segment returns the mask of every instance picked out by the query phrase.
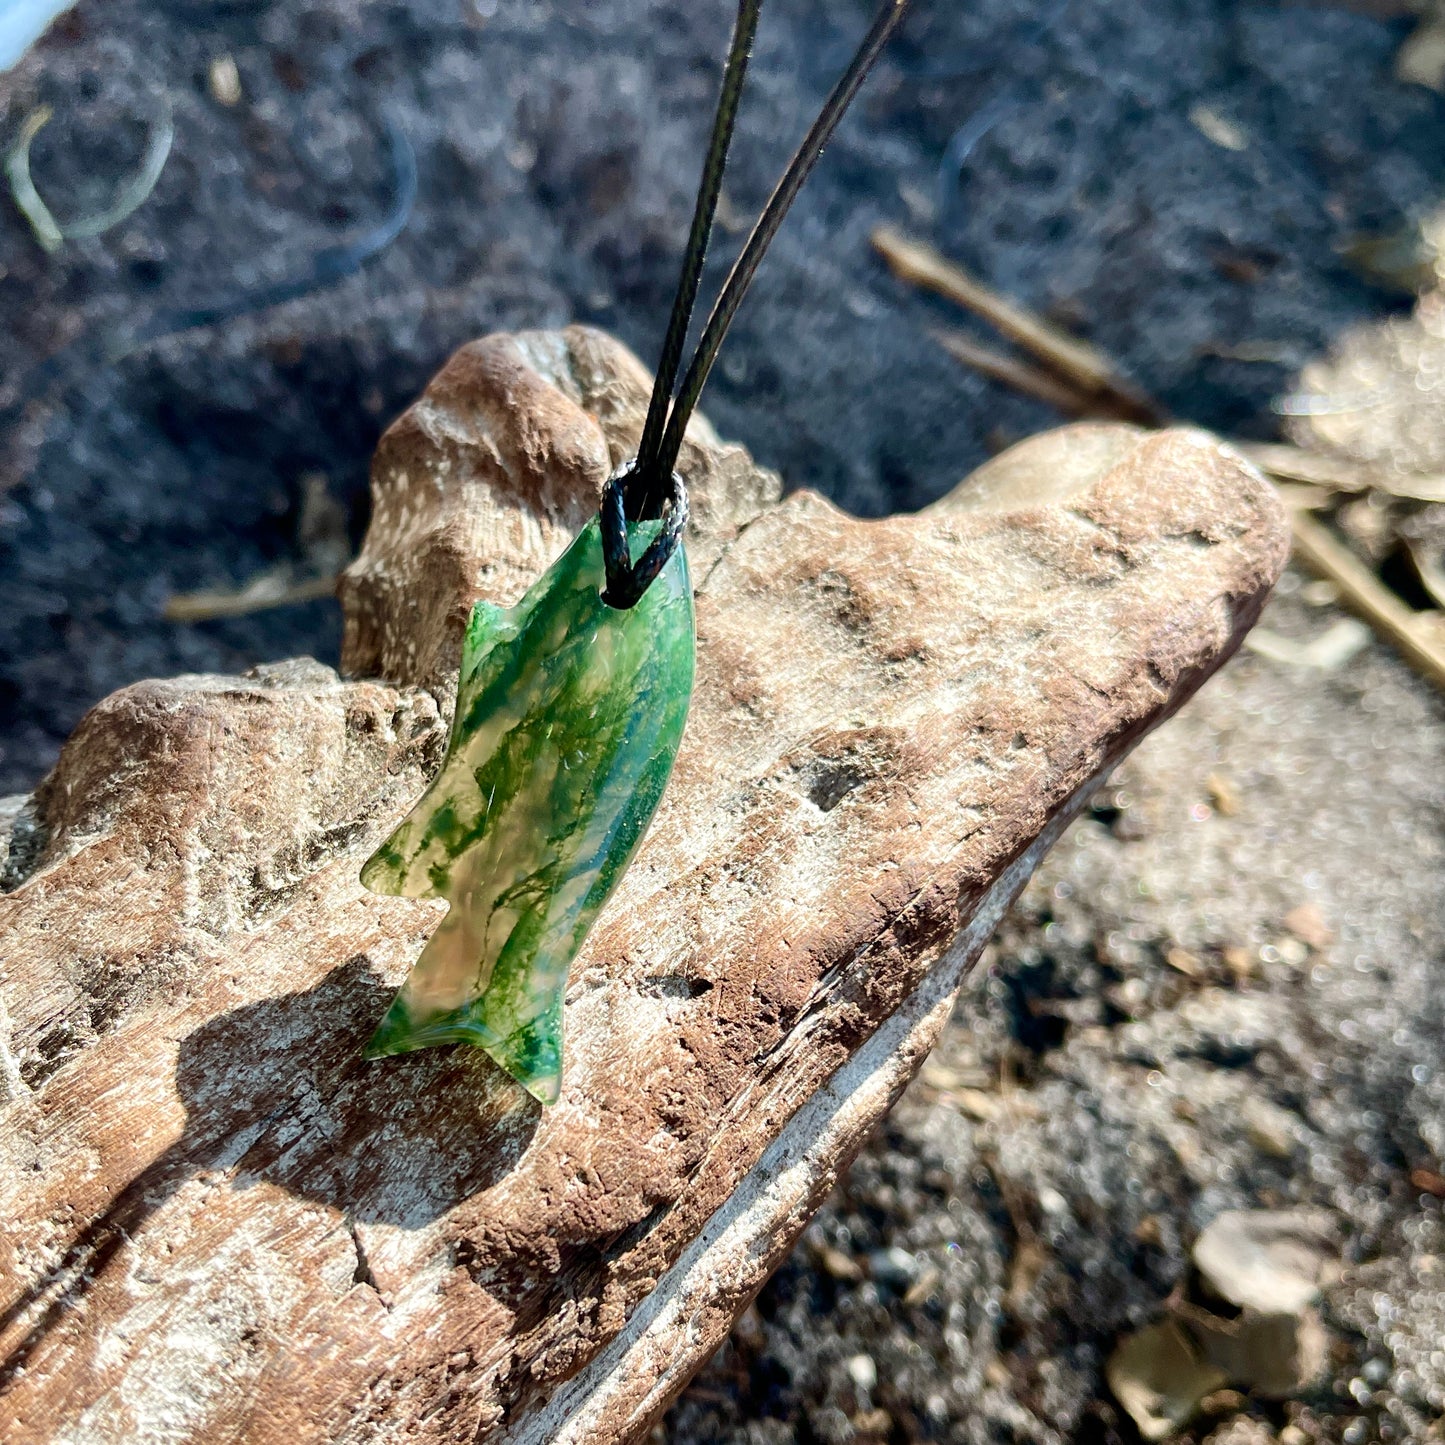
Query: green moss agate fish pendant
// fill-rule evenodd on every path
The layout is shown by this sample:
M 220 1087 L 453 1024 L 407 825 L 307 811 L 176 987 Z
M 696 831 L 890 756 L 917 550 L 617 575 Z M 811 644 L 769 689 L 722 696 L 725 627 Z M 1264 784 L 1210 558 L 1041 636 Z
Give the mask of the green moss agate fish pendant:
M 686 559 L 680 544 L 635 605 L 619 610 L 603 600 L 606 565 L 596 516 L 512 609 L 476 603 L 465 635 L 456 709 L 444 765 L 422 798 L 361 871 L 364 886 L 381 894 L 444 898 L 451 904 L 366 1049 L 371 1058 L 456 1042 L 478 1045 L 542 1103 L 554 1103 L 560 1093 L 562 1002 L 568 968 L 640 843 L 666 785 L 684 728 L 694 677 L 694 607 Z M 627 523 L 627 543 L 635 563 L 662 523 Z
M 780 180 L 720 292 L 685 371 L 680 368 L 762 0 L 741 0 L 674 302 L 637 452 L 603 487 L 599 514 L 512 609 L 476 604 L 466 631 L 456 707 L 445 762 L 423 798 L 363 868 L 362 882 L 377 893 L 446 899 L 451 904 L 366 1049 L 372 1058 L 458 1041 L 478 1045 L 544 1104 L 560 1095 L 562 1000 L 569 966 L 630 861 L 662 796 L 683 732 L 695 674 L 694 603 L 681 539 L 688 512 L 686 489 L 677 467 L 687 427 L 722 340 L 783 217 L 906 7 L 907 0 L 887 0 Z

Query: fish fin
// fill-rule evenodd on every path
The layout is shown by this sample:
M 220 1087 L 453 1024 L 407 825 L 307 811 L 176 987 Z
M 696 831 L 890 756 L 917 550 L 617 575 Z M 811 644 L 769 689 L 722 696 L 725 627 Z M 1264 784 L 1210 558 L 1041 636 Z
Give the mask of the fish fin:
M 516 629 L 510 611 L 480 600 L 473 604 L 463 639 L 456 716 L 461 717 L 475 693 L 479 674 L 498 643 L 510 637 Z
M 432 794 L 449 790 L 444 786 L 460 722 L 484 679 L 485 665 L 499 644 L 512 638 L 516 629 L 509 612 L 483 600 L 474 604 L 464 633 L 457 703 L 446 762 L 425 793 L 364 865 L 360 877 L 364 886 L 377 894 L 413 897 L 441 896 L 430 873 L 420 829 L 434 825 Z

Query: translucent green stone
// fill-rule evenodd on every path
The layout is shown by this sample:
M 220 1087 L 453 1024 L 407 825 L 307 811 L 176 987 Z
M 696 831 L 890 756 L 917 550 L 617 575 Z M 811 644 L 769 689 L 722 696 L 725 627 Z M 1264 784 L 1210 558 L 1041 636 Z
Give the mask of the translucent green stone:
M 545 1104 L 555 1101 L 560 1089 L 562 999 L 569 965 L 635 852 L 662 795 L 683 732 L 694 676 L 694 600 L 681 546 L 634 608 L 616 611 L 600 599 L 606 579 L 596 518 L 515 606 L 506 611 L 479 602 L 470 617 L 446 762 L 420 802 L 362 869 L 361 882 L 377 893 L 448 899 L 450 906 L 366 1049 L 371 1058 L 460 1041 L 479 1046 Z M 634 559 L 657 532 L 658 522 L 629 527 Z

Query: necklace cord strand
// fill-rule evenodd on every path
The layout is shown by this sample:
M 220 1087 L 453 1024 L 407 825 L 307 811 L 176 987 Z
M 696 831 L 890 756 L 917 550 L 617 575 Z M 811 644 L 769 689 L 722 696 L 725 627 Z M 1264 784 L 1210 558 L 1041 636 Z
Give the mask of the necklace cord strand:
M 655 468 L 706 257 L 742 90 L 762 7 L 763 0 L 740 0 L 712 131 L 703 166 L 689 235 L 634 471 L 627 489 L 628 510 L 635 518 L 656 515 L 666 494 L 668 474 Z
M 873 24 L 778 183 L 732 269 L 713 308 L 671 410 L 655 469 L 664 476 L 676 466 L 688 420 L 698 401 L 720 347 L 765 254 L 793 202 L 817 162 L 876 59 L 902 18 L 909 0 L 887 0 Z

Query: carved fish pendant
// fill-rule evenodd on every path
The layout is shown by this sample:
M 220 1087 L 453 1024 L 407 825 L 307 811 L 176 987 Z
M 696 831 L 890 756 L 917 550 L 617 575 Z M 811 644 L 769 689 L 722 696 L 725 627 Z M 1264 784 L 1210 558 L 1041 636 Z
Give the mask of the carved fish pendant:
M 366 1050 L 371 1058 L 452 1042 L 477 1044 L 544 1104 L 560 1094 L 562 1000 L 568 968 L 645 832 L 667 782 L 684 727 L 694 676 L 694 612 L 689 575 L 680 540 L 687 517 L 686 489 L 677 467 L 688 423 L 724 336 L 783 217 L 906 7 L 907 0 L 887 0 L 775 189 L 730 273 L 679 382 L 682 358 L 762 0 L 741 0 L 677 290 L 637 454 L 607 480 L 599 514 L 512 610 L 476 604 L 465 637 L 456 711 L 443 768 L 419 803 L 364 867 L 361 881 L 378 893 L 445 898 L 451 904 Z M 663 518 L 629 525 L 627 516 Z
M 684 728 L 694 676 L 694 608 L 686 558 L 680 545 L 636 606 L 618 611 L 601 600 L 605 579 L 599 524 L 595 516 L 553 566 L 507 611 L 479 601 L 471 614 L 464 644 L 456 710 L 444 765 L 422 798 L 362 870 L 361 881 L 378 894 L 445 898 L 451 904 L 366 1049 L 371 1058 L 454 1042 L 478 1045 L 544 1104 L 556 1101 L 560 1090 L 562 999 L 569 965 L 633 855 L 661 799 Z M 662 524 L 642 521 L 627 529 L 634 560 Z

